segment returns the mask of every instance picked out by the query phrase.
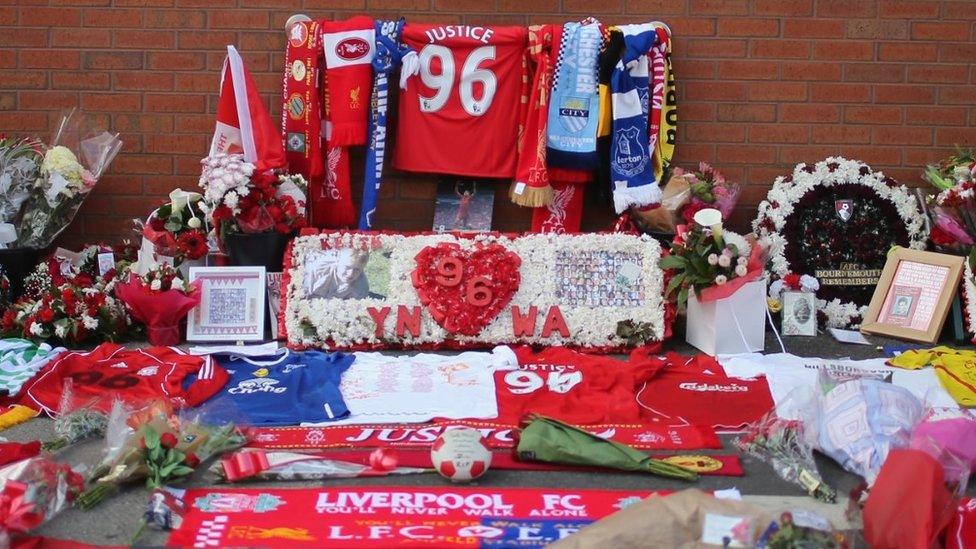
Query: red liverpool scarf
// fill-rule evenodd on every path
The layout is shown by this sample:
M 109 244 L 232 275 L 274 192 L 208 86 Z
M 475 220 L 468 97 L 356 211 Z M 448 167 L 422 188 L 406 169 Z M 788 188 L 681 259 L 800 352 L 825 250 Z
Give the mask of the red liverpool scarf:
M 317 21 L 301 21 L 292 26 L 288 34 L 284 74 L 282 121 L 282 128 L 289 174 L 302 174 L 308 181 L 320 180 L 323 175 L 323 166 L 321 148 L 321 120 L 322 116 L 318 89 L 320 26 Z
M 551 54 L 556 35 L 561 29 L 551 25 L 529 26 L 529 39 L 528 56 L 529 64 L 534 65 L 534 75 L 518 148 L 518 157 L 515 180 L 510 190 L 510 197 L 515 204 L 528 207 L 538 207 L 550 204 L 553 196 L 553 190 L 549 183 L 546 161 L 546 143 L 549 93 L 551 85 L 552 63 Z
M 539 233 L 551 233 L 560 234 L 580 232 L 584 190 L 584 184 L 553 181 L 552 186 L 554 190 L 552 202 L 547 206 L 533 209 L 533 214 L 531 231 Z
M 373 18 L 358 16 L 344 21 L 322 21 L 322 42 L 327 74 L 329 100 L 326 137 L 331 146 L 363 145 L 366 141 L 367 127 L 372 81 L 372 61 L 375 49 L 375 34 Z

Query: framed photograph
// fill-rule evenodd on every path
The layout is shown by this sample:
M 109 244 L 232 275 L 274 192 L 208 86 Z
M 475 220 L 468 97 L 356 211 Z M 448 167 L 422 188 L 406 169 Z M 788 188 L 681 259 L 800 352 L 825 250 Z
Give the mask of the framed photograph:
M 191 267 L 189 275 L 190 282 L 201 280 L 201 304 L 189 312 L 187 327 L 187 341 L 259 341 L 264 340 L 266 275 L 265 267 Z
M 890 252 L 861 327 L 862 332 L 928 343 L 936 342 L 941 332 L 963 271 L 965 258 L 957 256 L 908 249 L 899 247 Z
M 817 321 L 816 294 L 809 292 L 801 292 L 785 291 L 783 295 L 782 318 L 781 328 L 783 336 L 815 336 L 817 332 Z
M 271 337 L 274 341 L 279 339 L 279 316 L 281 301 L 281 290 L 282 272 L 269 272 L 267 275 L 267 296 L 268 298 L 267 305 L 270 324 Z
M 459 232 L 463 233 L 486 232 L 491 230 L 495 187 L 498 186 L 495 182 L 471 179 L 442 178 L 438 183 L 433 226 L 434 232 Z

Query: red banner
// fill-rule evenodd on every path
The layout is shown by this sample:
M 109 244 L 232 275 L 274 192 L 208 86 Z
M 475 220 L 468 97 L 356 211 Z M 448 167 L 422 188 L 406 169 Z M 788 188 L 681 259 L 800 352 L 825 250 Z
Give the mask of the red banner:
M 513 448 L 515 444 L 513 435 L 518 431 L 516 426 L 486 421 L 473 421 L 462 420 L 406 425 L 350 425 L 319 427 L 286 427 L 252 428 L 248 431 L 250 447 L 270 449 L 317 449 L 340 448 L 411 447 L 429 447 L 445 429 L 453 426 L 468 426 L 479 430 L 488 442 L 490 448 L 499 449 Z M 712 448 L 721 448 L 721 443 L 713 430 L 705 426 L 679 425 L 666 426 L 650 424 L 638 425 L 605 424 L 583 426 L 590 432 L 639 449 L 654 450 L 682 450 Z
M 294 548 L 299 547 L 390 547 L 394 546 L 541 547 L 570 535 L 586 525 L 651 495 L 649 490 L 594 490 L 432 487 L 349 487 L 324 489 L 248 489 L 221 491 L 206 489 L 189 489 L 184 496 L 188 509 L 179 528 L 173 532 L 167 545 L 178 547 L 203 547 L 252 546 Z

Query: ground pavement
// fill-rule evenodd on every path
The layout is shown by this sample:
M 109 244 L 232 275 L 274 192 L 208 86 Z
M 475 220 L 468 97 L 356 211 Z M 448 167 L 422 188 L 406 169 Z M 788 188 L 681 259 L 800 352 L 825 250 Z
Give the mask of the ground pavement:
M 779 479 L 769 466 L 743 454 L 741 459 L 746 472 L 745 477 L 724 477 L 704 476 L 692 484 L 642 474 L 559 472 L 532 472 L 491 470 L 474 486 L 588 488 L 609 489 L 678 490 L 692 486 L 705 490 L 738 488 L 746 500 L 774 511 L 790 507 L 817 510 L 832 519 L 837 526 L 846 530 L 858 527 L 843 520 L 843 510 L 848 492 L 860 482 L 859 477 L 845 472 L 828 459 L 818 455 L 817 462 L 824 480 L 836 489 L 841 503 L 830 507 L 803 495 L 802 488 Z M 68 510 L 37 531 L 39 535 L 99 544 L 127 544 L 138 528 L 148 495 L 141 485 L 134 485 L 109 499 L 92 511 Z M 884 356 L 877 346 L 841 345 L 827 334 L 812 338 L 794 337 L 785 339 L 786 351 L 800 356 L 866 359 Z M 444 486 L 445 482 L 436 473 L 384 478 L 342 480 L 323 482 L 285 482 L 248 484 L 249 487 L 273 486 L 278 488 L 354 485 Z M 14 441 L 45 440 L 51 437 L 52 422 L 42 417 L 4 431 L 0 435 Z M 78 445 L 63 452 L 62 459 L 70 463 L 93 464 L 100 454 L 101 442 L 92 441 Z M 139 546 L 162 546 L 169 534 L 148 530 L 139 540 Z M 200 487 L 216 485 L 216 478 L 205 472 L 199 472 L 190 478 L 188 486 Z M 699 451 L 699 453 L 737 453 L 731 443 L 733 437 L 722 435 L 723 449 Z M 668 342 L 664 348 L 687 354 L 695 352 L 683 342 Z M 768 333 L 766 353 L 781 351 L 774 335 Z M 883 338 L 871 337 L 872 342 L 881 345 L 899 342 Z M 976 494 L 976 482 L 970 482 L 968 494 Z

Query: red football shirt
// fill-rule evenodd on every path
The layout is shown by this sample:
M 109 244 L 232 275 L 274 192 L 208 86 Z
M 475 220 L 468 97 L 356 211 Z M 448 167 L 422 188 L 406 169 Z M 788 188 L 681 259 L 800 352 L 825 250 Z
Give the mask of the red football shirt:
M 523 58 L 527 45 L 527 29 L 523 27 L 505 27 L 415 24 L 411 23 L 405 26 L 401 39 L 418 54 L 419 72 L 410 77 L 400 95 L 397 141 L 393 164 L 396 168 L 409 171 L 440 173 L 473 177 L 512 178 L 515 173 L 519 113 L 525 89 L 523 81 Z
M 765 377 L 747 380 L 727 377 L 719 363 L 705 354 L 686 357 L 673 352 L 657 359 L 664 367 L 658 374 L 641 387 L 638 393 L 638 402 L 645 420 L 663 424 L 680 424 L 683 420 L 694 425 L 702 425 L 720 429 L 736 430 L 755 421 L 774 408 L 774 403 Z
M 47 365 L 31 383 L 24 394 L 21 404 L 40 410 L 53 417 L 58 413 L 62 394 L 67 380 L 72 382 L 72 407 L 84 405 L 94 401 L 99 409 L 109 411 L 114 397 L 131 403 L 145 404 L 157 398 L 167 397 L 179 407 L 199 405 L 219 391 L 230 376 L 209 358 L 188 354 L 171 347 L 154 347 L 142 349 L 127 349 L 117 344 L 103 343 L 90 352 L 66 352 Z M 191 374 L 197 374 L 197 380 L 184 390 L 181 382 Z M 100 398 L 108 394 L 113 398 Z
M 582 354 L 560 347 L 549 348 L 537 354 L 524 347 L 515 350 L 519 363 L 518 370 L 499 371 L 495 373 L 496 394 L 499 410 L 498 421 L 516 424 L 527 414 L 536 413 L 577 425 L 612 423 L 636 423 L 641 421 L 641 413 L 635 397 L 636 390 L 662 366 L 661 362 L 647 361 L 624 362 L 603 356 Z

